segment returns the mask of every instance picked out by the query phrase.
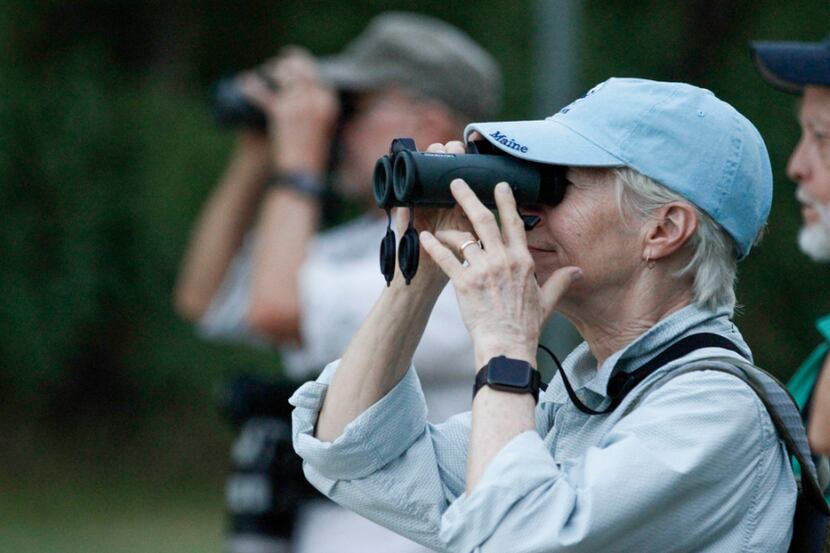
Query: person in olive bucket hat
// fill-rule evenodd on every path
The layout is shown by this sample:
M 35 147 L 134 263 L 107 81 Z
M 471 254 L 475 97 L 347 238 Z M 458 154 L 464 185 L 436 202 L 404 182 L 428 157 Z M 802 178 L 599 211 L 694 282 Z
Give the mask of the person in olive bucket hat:
M 176 311 L 195 324 L 205 339 L 241 341 L 276 348 L 280 353 L 284 375 L 297 381 L 315 377 L 325 365 L 340 355 L 385 284 L 378 268 L 378 247 L 386 229 L 386 214 L 374 204 L 371 176 L 377 158 L 388 152 L 393 137 L 413 137 L 420 148 L 458 136 L 469 121 L 494 118 L 501 107 L 501 72 L 491 55 L 460 30 L 435 18 L 417 14 L 390 12 L 377 16 L 341 53 L 317 59 L 304 49 L 292 47 L 252 71 L 239 75 L 234 83 L 264 116 L 268 130 L 241 129 L 227 168 L 201 212 L 182 264 L 175 293 Z M 428 550 L 327 501 L 317 498 L 300 509 L 296 524 L 251 517 L 252 525 L 233 527 L 227 548 L 232 553 L 250 551 L 264 543 L 268 551 L 315 552 L 420 553 Z M 416 354 L 432 419 L 440 420 L 470 407 L 467 373 L 473 362 L 471 342 L 463 326 L 454 295 L 450 289 L 437 302 L 438 319 L 427 330 L 428 338 Z M 364 216 L 325 232 L 320 232 L 321 213 L 330 205 L 332 191 L 356 204 Z M 228 482 L 229 507 L 247 504 L 254 480 L 243 475 Z M 278 501 L 285 490 L 252 488 L 255 498 L 268 497 Z M 233 453 L 244 454 L 244 427 Z

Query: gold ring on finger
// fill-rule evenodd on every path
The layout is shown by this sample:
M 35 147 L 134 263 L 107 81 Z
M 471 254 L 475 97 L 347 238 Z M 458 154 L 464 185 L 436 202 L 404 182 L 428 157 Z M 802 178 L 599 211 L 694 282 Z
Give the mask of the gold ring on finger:
M 460 245 L 459 250 L 460 254 L 464 257 L 464 250 L 468 247 L 472 245 L 476 245 L 477 246 L 481 249 L 483 249 L 480 241 L 476 240 L 467 240 Z

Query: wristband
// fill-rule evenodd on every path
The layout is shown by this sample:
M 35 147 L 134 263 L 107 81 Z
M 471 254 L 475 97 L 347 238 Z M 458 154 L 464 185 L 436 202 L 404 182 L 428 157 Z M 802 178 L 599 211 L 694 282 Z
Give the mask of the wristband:
M 276 171 L 271 175 L 266 183 L 266 188 L 268 189 L 285 187 L 295 191 L 304 196 L 315 199 L 319 199 L 322 197 L 325 187 L 318 177 L 313 174 L 305 172 L 288 172 Z

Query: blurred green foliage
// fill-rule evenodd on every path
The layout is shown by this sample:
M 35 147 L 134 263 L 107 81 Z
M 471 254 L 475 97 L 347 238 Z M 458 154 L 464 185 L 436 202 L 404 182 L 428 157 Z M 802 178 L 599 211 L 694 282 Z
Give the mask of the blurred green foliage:
M 460 26 L 494 53 L 504 67 L 506 88 L 505 119 L 531 116 L 533 3 L 418 1 L 322 2 L 138 2 L 5 0 L 0 6 L 0 210 L 4 227 L 0 243 L 0 395 L 4 413 L 21 412 L 47 426 L 60 429 L 108 425 L 122 440 L 145 420 L 172 430 L 162 412 L 203 419 L 210 410 L 212 385 L 224 374 L 243 367 L 278 372 L 278 359 L 266 353 L 201 343 L 174 314 L 169 302 L 179 259 L 194 218 L 222 168 L 232 137 L 213 128 L 207 108 L 209 84 L 216 78 L 256 64 L 287 44 L 300 43 L 319 55 L 337 51 L 373 15 L 385 9 L 411 9 L 440 16 Z M 690 0 L 682 3 L 645 0 L 596 0 L 584 2 L 580 44 L 584 88 L 610 76 L 637 76 L 688 81 L 710 88 L 755 121 L 768 142 L 778 186 L 767 240 L 741 267 L 739 298 L 747 306 L 738 320 L 763 366 L 786 378 L 817 340 L 811 321 L 830 309 L 828 267 L 809 263 L 794 247 L 799 215 L 783 169 L 798 132 L 793 116 L 794 99 L 774 91 L 760 81 L 749 61 L 747 41 L 754 38 L 817 40 L 829 33 L 830 5 L 824 0 L 805 0 L 790 8 L 774 0 Z
M 17 445 L 0 453 L 0 464 L 16 467 L 11 482 L 27 467 L 30 475 L 49 470 L 50 463 L 73 470 L 92 467 L 138 473 L 154 469 L 170 479 L 199 472 L 217 477 L 226 461 L 227 432 L 213 405 L 215 386 L 224 375 L 241 370 L 279 372 L 279 361 L 274 354 L 201 342 L 171 308 L 171 294 L 179 261 L 193 220 L 223 167 L 233 136 L 214 127 L 208 109 L 210 84 L 217 78 L 256 64 L 288 44 L 299 43 L 320 54 L 338 51 L 378 10 L 399 7 L 391 2 L 355 4 L 339 2 L 294 4 L 261 1 L 229 4 L 82 1 L 74 2 L 8 0 L 0 4 L 0 205 L 4 227 L 0 244 L 0 284 L 4 293 L 0 306 L 0 432 Z M 469 11 L 466 28 L 480 37 L 493 36 L 492 45 L 520 61 L 506 64 L 519 86 L 511 86 L 512 106 L 521 106 L 529 96 L 527 13 L 521 9 L 503 16 L 497 3 Z M 459 21 L 465 13 L 435 0 L 417 4 L 420 9 Z M 32 466 L 32 458 L 47 460 Z

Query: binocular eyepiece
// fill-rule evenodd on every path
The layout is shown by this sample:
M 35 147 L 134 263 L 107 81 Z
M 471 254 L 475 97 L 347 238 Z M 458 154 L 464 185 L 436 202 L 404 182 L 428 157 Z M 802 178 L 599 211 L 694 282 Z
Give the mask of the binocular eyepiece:
M 507 182 L 511 187 L 519 209 L 555 205 L 561 202 L 566 189 L 565 167 L 537 163 L 520 159 L 507 154 L 484 140 L 469 142 L 466 154 L 456 154 L 432 152 L 418 152 L 411 138 L 398 138 L 392 141 L 389 154 L 381 157 L 376 163 L 373 175 L 373 193 L 377 205 L 388 212 L 394 207 L 452 208 L 456 203 L 450 191 L 449 183 L 456 178 L 463 179 L 487 208 L 496 209 L 494 190 L 498 183 Z M 417 270 L 419 250 L 418 239 L 410 218 L 410 225 L 402 237 L 398 255 L 399 265 L 408 285 Z M 390 227 L 381 245 L 380 260 L 381 270 L 389 286 L 394 275 L 395 260 L 394 237 Z M 527 231 L 540 222 L 537 216 L 521 215 Z

